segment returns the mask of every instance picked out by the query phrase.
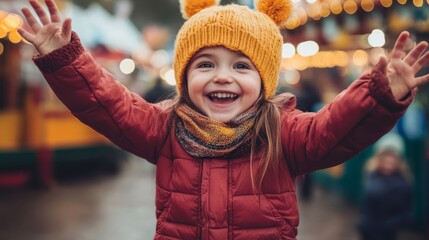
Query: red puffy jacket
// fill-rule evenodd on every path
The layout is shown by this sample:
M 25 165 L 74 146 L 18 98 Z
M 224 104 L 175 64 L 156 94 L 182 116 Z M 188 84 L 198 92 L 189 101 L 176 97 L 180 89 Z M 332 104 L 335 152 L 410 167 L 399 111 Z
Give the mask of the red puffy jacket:
M 304 113 L 295 109 L 295 98 L 291 96 L 290 100 L 284 106 L 281 117 L 281 131 L 284 156 L 279 176 L 268 175 L 262 187 L 263 194 L 255 195 L 251 186 L 249 156 L 231 160 L 219 159 L 194 159 L 181 147 L 172 129 L 168 130 L 170 112 L 164 110 L 158 105 L 149 104 L 139 96 L 129 91 L 114 79 L 112 75 L 96 64 L 89 53 L 84 51 L 77 37 L 74 33 L 71 43 L 45 56 L 35 58 L 35 62 L 56 94 L 77 118 L 103 134 L 120 147 L 128 151 L 146 159 L 157 166 L 156 179 L 156 212 L 157 222 L 155 239 L 265 239 L 296 239 L 298 222 L 298 213 L 294 179 L 298 175 L 339 164 L 350 158 L 375 141 L 386 132 L 390 130 L 412 100 L 412 94 L 403 101 L 399 102 L 394 99 L 384 74 L 376 68 L 373 72 L 362 76 L 332 102 L 317 113 Z

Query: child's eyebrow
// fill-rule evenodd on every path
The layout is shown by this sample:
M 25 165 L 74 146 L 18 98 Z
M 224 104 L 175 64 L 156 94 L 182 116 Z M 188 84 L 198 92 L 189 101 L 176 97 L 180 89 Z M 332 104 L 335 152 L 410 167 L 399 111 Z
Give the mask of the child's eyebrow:
M 207 53 L 199 53 L 201 54 L 196 54 L 194 57 L 194 59 L 205 57 L 209 58 L 213 58 L 213 54 Z
M 233 51 L 233 54 L 238 57 L 243 57 L 248 58 L 246 55 L 239 51 Z
M 193 58 L 193 60 L 195 60 L 199 58 L 205 58 L 203 57 L 210 58 L 214 58 L 214 56 L 215 54 L 208 52 L 204 53 L 197 53 Z M 237 51 L 232 51 L 235 56 L 235 57 L 247 59 L 248 61 L 248 57 L 242 53 Z

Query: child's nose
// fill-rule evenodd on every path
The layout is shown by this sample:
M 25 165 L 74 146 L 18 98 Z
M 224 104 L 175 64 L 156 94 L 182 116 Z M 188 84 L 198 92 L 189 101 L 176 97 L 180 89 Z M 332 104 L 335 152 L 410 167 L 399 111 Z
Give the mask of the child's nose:
M 217 83 L 222 84 L 231 83 L 233 80 L 231 75 L 228 70 L 224 69 L 219 69 L 213 79 L 214 82 Z

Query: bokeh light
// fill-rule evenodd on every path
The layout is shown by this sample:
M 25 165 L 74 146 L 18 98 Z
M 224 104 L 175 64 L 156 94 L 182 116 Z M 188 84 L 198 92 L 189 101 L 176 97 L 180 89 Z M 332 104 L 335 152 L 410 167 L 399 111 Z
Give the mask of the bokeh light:
M 319 45 L 314 41 L 306 41 L 299 44 L 298 43 L 297 50 L 298 54 L 305 57 L 315 55 L 319 50 Z
M 392 7 L 393 1 L 391 0 L 380 0 L 381 5 L 386 8 L 390 7 L 391 5 Z
M 368 61 L 368 54 L 363 50 L 357 50 L 353 53 L 352 57 L 352 61 L 355 65 L 360 66 L 364 66 Z
M 423 5 L 423 0 L 413 0 L 413 2 L 414 6 L 418 7 L 422 7 Z
M 342 51 L 334 51 L 334 55 L 335 63 L 336 66 L 345 67 L 349 64 L 349 58 L 346 52 Z
M 374 1 L 372 0 L 362 0 L 361 2 L 361 6 L 363 10 L 367 12 L 371 12 L 374 8 Z
M 123 59 L 120 63 L 120 71 L 125 74 L 131 74 L 135 69 L 135 63 L 132 59 L 126 58 L 127 59 Z
M 151 65 L 156 68 L 160 68 L 168 64 L 169 60 L 169 56 L 166 50 L 162 49 L 161 49 L 154 52 L 151 57 L 150 60 Z
M 1 24 L 0 26 L 0 38 L 3 38 L 7 36 L 7 33 L 6 29 L 3 28 Z
M 331 13 L 329 5 L 325 2 L 321 4 L 321 8 L 320 15 L 323 17 L 328 17 L 330 14 Z
M 290 58 L 294 56 L 296 51 L 294 45 L 290 43 L 285 43 L 284 45 L 283 43 L 282 50 L 282 58 Z
M 333 14 L 340 14 L 343 10 L 342 6 L 340 2 L 341 1 L 335 0 L 334 0 L 330 2 L 330 9 Z
M 165 73 L 165 77 L 164 79 L 169 85 L 174 86 L 176 85 L 176 83 L 174 71 L 175 70 L 171 69 L 169 70 Z
M 17 30 L 14 30 L 10 32 L 8 37 L 10 42 L 15 43 L 19 43 L 22 39 L 21 35 L 19 34 Z
M 357 5 L 355 1 L 351 0 L 346 0 L 344 3 L 344 11 L 348 14 L 354 14 L 357 10 Z
M 368 37 L 368 42 L 370 46 L 375 47 L 381 47 L 385 45 L 385 36 L 384 32 L 379 29 L 374 29 Z
M 293 85 L 298 84 L 300 80 L 300 73 L 296 70 L 288 70 L 286 71 L 285 72 L 285 80 L 288 84 Z

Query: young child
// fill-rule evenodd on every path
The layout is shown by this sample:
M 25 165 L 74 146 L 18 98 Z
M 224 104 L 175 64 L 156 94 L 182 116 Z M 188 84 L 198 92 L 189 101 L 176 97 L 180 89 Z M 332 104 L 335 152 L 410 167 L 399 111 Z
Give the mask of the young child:
M 397 232 L 409 223 L 411 219 L 412 187 L 410 183 L 411 179 L 411 175 L 408 167 L 401 155 L 401 147 L 396 147 L 392 144 L 378 148 L 375 154 L 366 164 L 366 173 L 367 173 L 360 215 L 359 226 L 360 233 L 363 240 L 375 240 L 384 239 L 395 240 L 397 237 Z M 398 141 L 399 136 L 392 133 L 382 138 L 382 140 L 391 141 Z
M 352 157 L 391 129 L 413 99 L 414 88 L 429 81 L 429 75 L 415 78 L 415 74 L 424 66 L 429 56 L 425 50 L 428 43 L 419 43 L 408 54 L 404 54 L 405 43 L 410 35 L 406 32 L 400 34 L 389 60 L 383 58 L 371 73 L 364 74 L 330 104 L 316 113 L 303 113 L 295 109 L 296 101 L 290 94 L 274 96 L 278 79 L 283 39 L 276 24 L 281 25 L 291 12 L 291 2 L 284 0 L 261 0 L 256 3 L 257 11 L 238 5 L 216 6 L 216 0 L 181 1 L 182 11 L 187 20 L 176 37 L 174 64 L 178 96 L 171 104 L 151 105 L 118 83 L 113 76 L 96 64 L 88 52 L 83 49 L 76 34 L 71 31 L 71 19 L 62 22 L 53 0 L 46 0 L 50 17 L 36 0 L 29 0 L 40 20 L 40 25 L 26 7 L 22 10 L 33 32 L 20 30 L 21 35 L 36 47 L 39 54 L 34 60 L 55 93 L 77 118 L 103 134 L 120 147 L 143 158 L 156 165 L 156 212 L 157 222 L 155 239 L 297 239 L 298 213 L 294 181 L 296 176 L 339 164 Z

